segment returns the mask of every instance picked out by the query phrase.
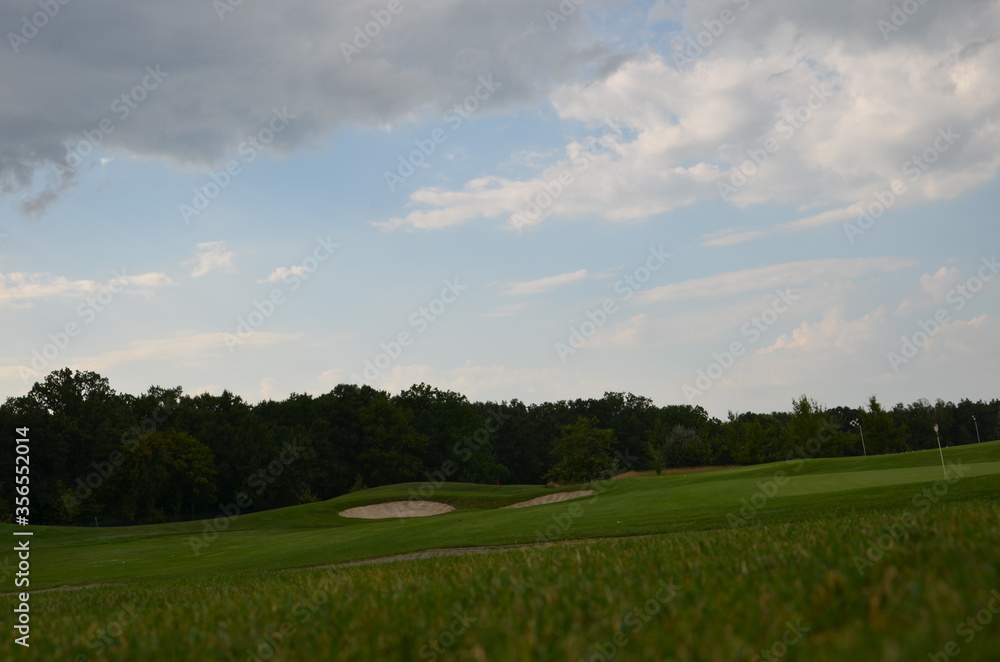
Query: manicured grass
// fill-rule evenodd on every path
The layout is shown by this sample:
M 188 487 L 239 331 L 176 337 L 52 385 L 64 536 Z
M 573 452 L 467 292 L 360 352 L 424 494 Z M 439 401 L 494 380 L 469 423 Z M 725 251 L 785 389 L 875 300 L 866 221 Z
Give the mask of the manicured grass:
M 955 631 L 961 622 L 986 608 L 1000 584 L 1000 510 L 996 503 L 977 499 L 932 509 L 862 573 L 854 561 L 879 535 L 899 522 L 896 511 L 738 529 L 571 543 L 477 555 L 336 568 L 220 575 L 215 577 L 146 582 L 77 591 L 40 594 L 32 598 L 37 627 L 26 660 L 93 659 L 100 645 L 107 660 L 247 660 L 252 650 L 276 660 L 602 660 L 704 660 L 748 660 L 764 649 L 784 653 L 784 660 L 920 660 L 954 640 L 962 649 L 962 660 L 992 660 L 1000 650 L 1000 614 L 968 643 Z M 10 641 L 2 642 L 0 652 L 11 653 Z
M 635 484 L 615 483 L 599 497 L 512 511 L 458 511 L 437 517 L 405 520 L 359 521 L 356 525 L 331 528 L 245 529 L 224 532 L 195 555 L 189 543 L 190 535 L 151 536 L 127 541 L 50 541 L 36 535 L 32 584 L 39 587 L 213 574 L 238 571 L 302 567 L 434 548 L 523 543 L 564 539 L 576 539 L 704 530 L 728 526 L 726 514 L 739 514 L 740 499 L 752 495 L 752 484 L 721 498 L 696 489 L 665 496 L 640 478 Z M 905 507 L 920 491 L 911 485 L 899 485 L 873 490 L 829 493 L 800 496 L 776 496 L 747 523 L 796 521 L 875 510 L 888 506 Z M 949 489 L 951 498 L 978 497 L 1000 498 L 1000 486 L 995 476 L 962 479 Z
M 745 523 L 798 520 L 867 511 L 875 507 L 908 504 L 919 491 L 916 486 L 938 480 L 942 474 L 937 450 L 891 456 L 797 461 L 680 476 L 608 480 L 597 484 L 599 495 L 572 502 L 514 510 L 496 510 L 500 506 L 554 491 L 540 486 L 496 486 L 445 484 L 430 498 L 455 505 L 460 509 L 445 515 L 426 518 L 378 520 L 343 519 L 336 513 L 353 506 L 408 498 L 421 484 L 388 486 L 355 493 L 324 502 L 206 522 L 188 522 L 157 526 L 106 528 L 36 527 L 31 584 L 36 588 L 173 577 L 310 566 L 435 548 L 509 544 L 715 529 L 733 524 L 730 515 L 740 515 L 743 500 L 759 502 L 770 481 L 786 480 Z M 1000 442 L 947 449 L 946 460 L 961 462 L 967 476 L 948 488 L 953 496 L 1000 496 L 1000 487 L 991 475 L 1000 472 Z M 5 534 L 14 527 L 0 527 Z
M 336 514 L 347 507 L 407 498 L 420 484 L 381 487 L 325 502 L 219 520 L 214 539 L 200 538 L 206 522 L 108 529 L 36 527 L 32 545 L 32 588 L 107 583 L 111 586 L 32 594 L 32 648 L 23 659 L 94 659 L 104 631 L 104 658 L 156 660 L 243 659 L 286 621 L 296 630 L 279 641 L 274 659 L 415 660 L 599 660 L 614 649 L 615 659 L 746 660 L 780 639 L 790 618 L 811 629 L 784 653 L 787 660 L 922 659 L 955 638 L 967 660 L 1000 659 L 1000 616 L 967 644 L 954 628 L 988 604 L 992 588 L 1000 590 L 1000 442 L 945 449 L 950 481 L 943 481 L 938 450 L 892 456 L 810 460 L 683 475 L 615 479 L 596 484 L 597 496 L 520 510 L 496 510 L 500 506 L 553 492 L 543 487 L 445 484 L 430 497 L 459 508 L 447 515 L 407 520 L 354 520 Z M 474 555 L 348 567 L 316 568 L 331 563 L 437 548 L 552 541 L 577 541 Z M 427 648 L 456 618 L 455 607 L 473 623 L 443 651 Z M 660 579 L 677 584 L 677 595 L 657 603 Z M 875 546 L 870 565 L 858 561 L 881 536 L 885 549 Z M 15 649 L 9 637 L 0 644 L 4 660 Z M 206 543 L 194 553 L 192 537 Z

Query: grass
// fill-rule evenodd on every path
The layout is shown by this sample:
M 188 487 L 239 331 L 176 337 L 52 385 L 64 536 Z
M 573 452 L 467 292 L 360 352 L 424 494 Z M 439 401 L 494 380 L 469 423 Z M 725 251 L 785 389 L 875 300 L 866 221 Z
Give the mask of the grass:
M 195 555 L 186 541 L 203 530 L 203 522 L 111 529 L 34 528 L 31 588 L 95 584 L 112 585 L 32 594 L 32 648 L 24 652 L 9 639 L 0 642 L 0 655 L 29 659 L 245 660 L 273 649 L 274 660 L 579 660 L 734 660 L 782 650 L 784 660 L 924 659 L 954 640 L 964 660 L 1000 659 L 1000 615 L 982 611 L 1000 585 L 1000 442 L 946 449 L 946 460 L 961 461 L 962 475 L 944 483 L 938 452 L 786 463 L 684 475 L 624 478 L 599 483 L 597 497 L 512 511 L 495 508 L 551 492 L 548 488 L 447 484 L 431 498 L 457 506 L 453 513 L 424 519 L 370 521 L 339 518 L 342 508 L 405 498 L 416 484 L 370 489 L 325 502 L 241 516 Z M 435 548 L 526 543 L 549 540 L 571 541 L 472 555 L 360 566 L 316 568 L 326 564 Z M 959 623 L 984 612 L 993 622 L 959 633 Z M 791 645 L 787 622 L 809 628 Z

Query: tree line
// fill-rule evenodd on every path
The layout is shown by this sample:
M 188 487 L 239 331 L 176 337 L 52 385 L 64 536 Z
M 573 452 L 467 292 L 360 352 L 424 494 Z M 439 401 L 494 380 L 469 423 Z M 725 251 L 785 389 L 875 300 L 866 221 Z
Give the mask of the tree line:
M 942 445 L 961 445 L 983 441 L 1000 438 L 1000 400 L 898 404 L 887 410 L 873 395 L 864 406 L 827 408 L 804 395 L 794 400 L 790 412 L 729 414 L 725 421 L 710 416 L 701 406 L 655 405 L 648 397 L 609 391 L 603 397 L 528 404 L 518 400 L 473 402 L 458 393 L 419 383 L 395 395 L 364 385 L 341 384 L 323 395 L 293 394 L 283 400 L 252 404 L 231 393 L 187 395 L 179 388 L 151 387 L 139 396 L 118 392 L 98 373 L 65 369 L 50 373 L 24 396 L 7 398 L 0 408 L 0 427 L 10 438 L 0 448 L 2 466 L 14 467 L 15 428 L 29 428 L 31 522 L 38 524 L 112 524 L 151 523 L 212 516 L 219 503 L 249 502 L 248 510 L 262 510 L 328 499 L 365 487 L 407 482 L 438 484 L 445 481 L 516 484 L 582 481 L 612 472 L 712 465 L 747 465 L 788 459 L 809 440 L 823 438 L 814 457 L 835 457 L 895 453 L 936 447 L 934 424 L 939 424 Z M 0 521 L 10 521 L 15 495 L 14 480 L 0 479 Z

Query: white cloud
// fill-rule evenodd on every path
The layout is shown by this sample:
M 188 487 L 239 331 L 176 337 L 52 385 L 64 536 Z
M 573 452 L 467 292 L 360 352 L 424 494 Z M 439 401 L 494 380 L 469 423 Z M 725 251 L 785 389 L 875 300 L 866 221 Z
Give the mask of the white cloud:
M 725 230 L 700 237 L 702 247 L 722 247 L 740 244 L 764 236 L 766 233 L 762 231 L 745 231 L 741 232 L 732 230 Z
M 930 355 L 942 363 L 947 364 L 950 360 L 962 357 L 973 361 L 974 370 L 979 373 L 989 373 L 988 365 L 997 365 L 997 353 L 984 348 L 994 347 L 996 338 L 1000 336 L 1000 318 L 984 314 L 969 320 L 958 320 L 943 325 L 927 344 L 927 350 Z M 980 365 L 977 361 L 984 361 Z
M 783 288 L 824 280 L 847 280 L 859 278 L 874 272 L 893 272 L 914 266 L 916 262 L 910 259 L 894 258 L 830 258 L 778 264 L 770 266 L 719 274 L 713 276 L 664 285 L 635 295 L 636 303 L 651 303 L 672 300 L 716 298 L 765 289 Z
M 480 315 L 480 317 L 487 318 L 498 318 L 514 316 L 526 308 L 528 304 L 524 303 L 517 303 L 519 304 L 514 304 L 503 306 L 494 311 Z
M 225 341 L 225 333 L 180 333 L 170 337 L 130 342 L 125 348 L 112 350 L 76 361 L 73 367 L 82 370 L 102 371 L 119 364 L 146 361 L 178 360 L 191 361 L 206 356 L 228 354 L 229 350 Z M 246 346 L 268 346 L 295 341 L 300 335 L 268 333 L 257 331 L 242 339 L 240 344 Z
M 727 345 L 735 338 L 744 338 L 740 330 L 755 315 L 759 317 L 763 310 L 771 306 L 775 296 L 771 294 L 760 297 L 747 298 L 721 306 L 690 312 L 671 312 L 661 317 L 646 313 L 640 313 L 623 320 L 613 321 L 602 328 L 587 342 L 587 349 L 642 350 L 661 349 L 670 347 L 697 346 L 718 342 L 720 347 Z M 824 303 L 814 297 L 802 295 L 803 302 L 795 305 L 795 314 L 800 314 L 803 308 L 808 309 Z
M 275 392 L 276 379 L 273 377 L 266 377 L 260 381 L 258 392 L 258 400 L 263 401 L 273 399 Z
M 923 274 L 920 278 L 920 288 L 922 292 L 930 296 L 932 302 L 937 303 L 944 302 L 948 293 L 963 279 L 962 273 L 956 268 L 941 267 L 935 274 Z
M 342 369 L 329 369 L 322 372 L 316 379 L 326 390 L 329 390 L 340 384 L 347 382 L 348 378 L 346 371 Z
M 478 365 L 468 360 L 457 368 L 436 368 L 426 365 L 396 365 L 382 372 L 375 387 L 395 393 L 421 382 L 432 384 L 439 388 L 453 390 L 471 398 L 482 397 L 499 392 L 509 392 L 520 393 L 522 398 L 534 387 L 557 378 L 562 374 L 560 368 L 555 367 L 543 368 L 518 368 L 500 364 Z
M 963 279 L 962 273 L 956 268 L 941 267 L 935 274 L 924 274 L 919 278 L 920 296 L 903 300 L 896 309 L 896 315 L 902 316 L 907 315 L 928 306 L 945 302 L 947 296 Z
M 841 355 L 855 353 L 866 346 L 873 337 L 883 331 L 886 324 L 885 309 L 881 307 L 863 317 L 853 320 L 845 320 L 843 307 L 838 307 L 828 312 L 821 321 L 815 323 L 804 321 L 790 334 L 781 335 L 771 346 L 759 350 L 762 354 L 785 350 L 793 350 L 805 352 L 825 351 Z
M 149 273 L 131 276 L 124 272 L 114 272 L 114 277 L 105 282 L 89 280 L 71 280 L 63 276 L 57 276 L 50 273 L 0 273 L 0 305 L 23 307 L 32 305 L 33 301 L 54 298 L 72 298 L 83 297 L 105 291 L 115 294 L 130 291 L 149 295 L 154 288 L 174 285 L 173 281 L 163 273 Z
M 995 177 L 1000 161 L 1000 88 L 992 84 L 1000 61 L 1000 8 L 996 3 L 968 2 L 950 10 L 921 8 L 921 28 L 907 24 L 907 33 L 884 43 L 874 25 L 878 11 L 868 3 L 850 3 L 834 17 L 814 3 L 773 2 L 766 11 L 754 4 L 700 57 L 682 71 L 665 55 L 651 54 L 625 63 L 603 80 L 574 82 L 555 89 L 550 98 L 561 119 L 586 124 L 595 133 L 611 117 L 629 128 L 584 168 L 574 167 L 573 158 L 583 152 L 581 142 L 569 142 L 563 156 L 532 178 L 517 180 L 485 174 L 457 189 L 421 188 L 410 196 L 413 211 L 385 222 L 383 228 L 441 229 L 478 219 L 506 219 L 508 223 L 565 171 L 573 178 L 530 223 L 553 216 L 571 220 L 594 217 L 610 221 L 640 221 L 699 200 L 720 198 L 717 182 L 731 182 L 730 175 L 773 138 L 778 146 L 727 199 L 737 207 L 773 202 L 809 208 L 837 207 L 783 226 L 788 231 L 849 219 L 850 210 L 898 180 L 908 189 L 896 201 L 895 208 L 952 197 Z M 686 4 L 685 23 L 695 33 L 730 2 Z M 941 147 L 932 165 L 922 170 L 911 160 L 937 144 Z M 939 141 L 939 130 L 960 136 L 950 144 Z
M 533 383 L 537 384 L 543 380 L 558 373 L 559 369 L 554 367 L 546 368 L 517 368 L 505 365 L 492 364 L 488 365 L 477 365 L 468 360 L 460 367 L 447 372 L 451 376 L 449 388 L 464 393 L 481 393 L 503 388 L 511 390 L 515 387 L 525 387 Z
M 848 207 L 833 209 L 820 213 L 801 218 L 795 221 L 780 227 L 779 229 L 791 231 L 811 228 L 838 222 L 856 219 L 861 210 L 860 206 L 853 205 Z
M 196 278 L 203 276 L 213 271 L 225 273 L 233 271 L 233 261 L 236 256 L 235 252 L 227 250 L 227 241 L 216 241 L 214 242 L 206 242 L 197 244 L 195 257 L 186 264 L 195 264 L 194 268 L 191 273 L 191 277 Z
M 13 383 L 16 379 L 20 380 L 22 375 L 22 371 L 26 370 L 26 368 L 22 366 L 0 366 L 0 382 L 4 382 L 8 381 Z
M 700 332 L 686 326 L 683 321 L 675 317 L 668 320 L 653 320 L 642 312 L 623 321 L 612 323 L 600 329 L 592 338 L 588 340 L 587 347 L 594 349 L 609 348 L 636 348 L 648 345 L 651 336 L 671 344 L 684 342 L 684 336 L 675 332 L 686 328 L 689 333 L 693 331 L 700 336 Z M 692 340 L 689 335 L 687 341 Z
M 613 320 L 597 332 L 587 343 L 587 348 L 646 351 L 685 347 L 684 352 L 708 348 L 724 351 L 732 341 L 739 341 L 749 348 L 768 341 L 786 329 L 790 330 L 811 316 L 822 315 L 831 309 L 858 298 L 864 288 L 851 281 L 817 282 L 793 291 L 794 300 L 785 301 L 775 290 L 735 297 L 724 301 L 710 299 L 693 303 L 701 309 L 680 311 L 678 305 L 659 308 L 660 316 L 649 313 L 641 313 L 622 320 Z M 760 320 L 766 317 L 769 322 L 762 328 Z M 769 320 L 777 312 L 776 320 Z
M 959 320 L 941 325 L 926 342 L 919 347 L 916 355 L 895 366 L 899 371 L 894 371 L 888 357 L 890 350 L 898 357 L 904 357 L 902 341 L 900 337 L 895 338 L 880 358 L 891 379 L 904 384 L 936 382 L 946 380 L 948 376 L 960 376 L 961 393 L 972 392 L 990 393 L 997 373 L 1000 369 L 1000 353 L 991 350 L 1000 334 L 1000 318 L 985 314 L 969 320 Z M 905 331 L 905 336 L 911 340 L 923 330 L 917 325 Z
M 294 265 L 291 267 L 277 267 L 267 278 L 256 281 L 259 283 L 269 283 L 282 282 L 288 278 L 300 276 L 309 272 L 309 268 L 302 265 Z
M 0 274 L 0 302 L 11 304 L 55 297 L 71 297 L 80 296 L 97 291 L 100 286 L 94 281 L 86 280 L 72 281 L 67 278 L 46 273 L 38 274 L 16 273 Z
M 134 276 L 125 275 L 124 279 L 127 284 L 141 288 L 145 290 L 152 288 L 175 285 L 175 284 L 169 277 L 162 273 L 147 273 Z
M 586 268 L 575 271 L 528 281 L 515 282 L 503 284 L 502 294 L 508 296 L 533 295 L 551 291 L 560 287 L 585 280 L 589 277 Z

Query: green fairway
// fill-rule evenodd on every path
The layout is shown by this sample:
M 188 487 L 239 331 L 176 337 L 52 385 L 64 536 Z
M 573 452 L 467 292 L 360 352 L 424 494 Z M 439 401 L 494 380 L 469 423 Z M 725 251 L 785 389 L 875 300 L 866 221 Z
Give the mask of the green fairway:
M 427 518 L 368 520 L 342 518 L 337 514 L 348 507 L 409 498 L 422 484 L 386 486 L 323 502 L 205 522 L 122 528 L 33 528 L 31 589 L 112 584 L 32 595 L 33 644 L 26 659 L 72 659 L 96 654 L 93 637 L 118 620 L 102 654 L 109 659 L 192 659 L 254 659 L 245 651 L 263 643 L 277 650 L 273 659 L 552 659 L 595 659 L 613 646 L 618 659 L 747 660 L 782 637 L 788 620 L 803 619 L 809 630 L 787 648 L 783 660 L 916 659 L 956 638 L 955 625 L 989 602 L 990 590 L 1000 588 L 1000 441 L 945 449 L 949 475 L 945 481 L 938 450 L 879 457 L 806 460 L 673 476 L 613 479 L 595 484 L 596 496 L 524 509 L 497 508 L 554 491 L 538 486 L 441 485 L 429 498 L 456 506 L 455 512 Z M 367 566 L 316 568 L 342 562 L 430 549 L 566 541 L 579 541 L 473 555 Z M 971 642 L 961 659 L 992 659 L 986 652 L 1000 650 L 1000 618 Z M 448 646 L 429 644 L 454 622 L 472 619 Z M 543 654 L 531 654 L 532 640 L 552 646 Z M 295 633 L 279 634 L 287 621 Z

